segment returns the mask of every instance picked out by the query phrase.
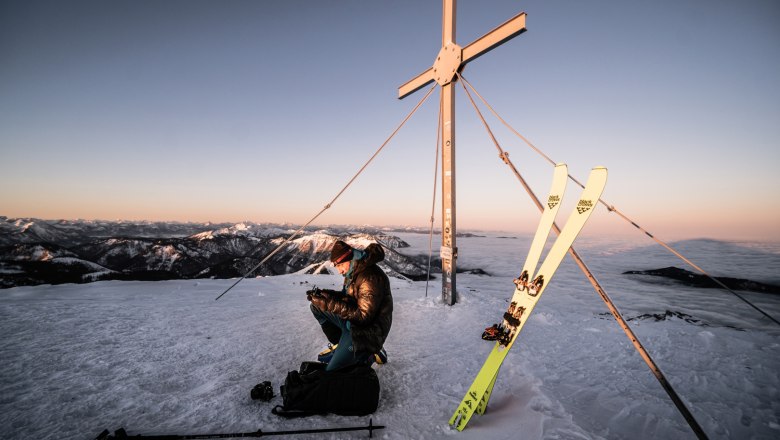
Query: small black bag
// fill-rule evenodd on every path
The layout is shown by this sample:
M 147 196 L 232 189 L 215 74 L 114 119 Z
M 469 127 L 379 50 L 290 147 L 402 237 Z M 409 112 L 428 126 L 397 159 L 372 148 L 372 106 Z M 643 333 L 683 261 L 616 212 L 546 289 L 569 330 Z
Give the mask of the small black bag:
M 278 406 L 273 409 L 273 413 L 285 417 L 303 417 L 311 415 L 332 413 L 340 415 L 359 416 L 370 414 L 376 411 L 378 406 L 380 390 L 379 380 L 373 368 L 363 365 L 356 365 L 333 371 L 325 371 L 326 364 L 314 362 L 304 362 L 299 371 L 289 371 L 284 384 L 280 388 L 280 393 L 283 398 L 283 406 Z

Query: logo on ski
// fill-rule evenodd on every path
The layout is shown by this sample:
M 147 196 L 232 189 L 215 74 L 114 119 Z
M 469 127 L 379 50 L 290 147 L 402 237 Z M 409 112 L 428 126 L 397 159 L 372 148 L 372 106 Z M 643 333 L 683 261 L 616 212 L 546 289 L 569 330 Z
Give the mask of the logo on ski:
M 588 211 L 593 208 L 593 202 L 590 200 L 581 199 L 578 204 L 577 209 L 578 214 L 582 214 Z
M 552 209 L 560 203 L 560 196 L 556 195 L 549 195 L 547 204 L 549 209 Z

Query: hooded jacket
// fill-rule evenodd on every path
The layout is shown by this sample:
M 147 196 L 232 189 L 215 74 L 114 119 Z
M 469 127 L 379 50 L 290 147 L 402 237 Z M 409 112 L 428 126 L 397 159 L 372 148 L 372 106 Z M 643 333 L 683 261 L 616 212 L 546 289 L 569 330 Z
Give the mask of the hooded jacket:
M 365 256 L 361 259 L 353 260 L 351 270 L 344 284 L 346 296 L 331 295 L 318 304 L 321 310 L 335 314 L 343 319 L 349 321 L 355 351 L 363 351 L 371 353 L 377 353 L 381 350 L 389 332 L 392 323 L 393 301 L 388 276 L 376 265 L 384 259 L 384 251 L 380 245 L 372 243 L 364 250 Z

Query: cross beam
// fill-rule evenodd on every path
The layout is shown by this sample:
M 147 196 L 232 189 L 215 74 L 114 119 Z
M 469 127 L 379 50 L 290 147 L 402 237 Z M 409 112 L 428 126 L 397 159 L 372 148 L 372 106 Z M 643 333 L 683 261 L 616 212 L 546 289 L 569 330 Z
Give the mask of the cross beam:
M 442 266 L 442 300 L 451 306 L 457 301 L 456 282 L 456 263 L 457 257 L 456 234 L 455 187 L 455 92 L 453 85 L 457 74 L 466 64 L 525 31 L 525 13 L 520 13 L 463 48 L 455 44 L 456 0 L 443 0 L 442 29 L 442 46 L 432 67 L 398 88 L 399 100 L 434 81 L 440 85 L 441 92 L 442 112 L 442 242 L 441 250 Z
M 524 11 L 515 16 L 465 47 L 461 49 L 451 41 L 444 41 L 443 35 L 442 52 L 449 43 L 455 50 L 460 49 L 461 55 L 460 65 L 455 68 L 460 68 L 470 61 L 471 61 L 500 45 L 512 38 L 526 31 L 525 23 L 526 15 Z M 437 71 L 438 61 L 442 54 L 441 50 L 437 61 L 433 66 L 409 81 L 398 88 L 399 95 L 398 98 L 401 99 L 411 94 L 435 80 L 442 74 Z M 455 71 L 451 71 L 450 80 L 455 76 Z M 453 40 L 454 38 L 454 24 L 453 26 Z M 454 10 L 453 12 L 453 22 L 454 20 Z M 448 0 L 444 0 L 446 4 Z

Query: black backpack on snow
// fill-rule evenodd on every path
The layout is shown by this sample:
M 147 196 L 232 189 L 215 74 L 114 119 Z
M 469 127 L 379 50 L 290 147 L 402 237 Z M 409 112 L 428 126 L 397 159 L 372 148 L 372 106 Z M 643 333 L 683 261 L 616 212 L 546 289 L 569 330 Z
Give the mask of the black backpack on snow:
M 289 371 L 284 384 L 280 388 L 280 393 L 283 399 L 283 406 L 278 406 L 273 409 L 273 413 L 285 417 L 301 417 L 318 414 L 325 414 L 330 413 L 348 416 L 360 416 L 373 413 L 378 407 L 380 388 L 379 381 L 375 371 L 370 366 L 358 365 L 347 367 L 334 371 L 325 371 L 326 364 L 315 362 L 303 362 L 299 371 Z

